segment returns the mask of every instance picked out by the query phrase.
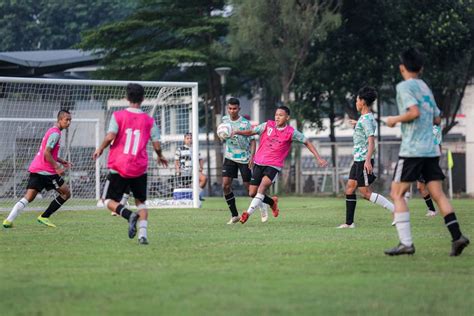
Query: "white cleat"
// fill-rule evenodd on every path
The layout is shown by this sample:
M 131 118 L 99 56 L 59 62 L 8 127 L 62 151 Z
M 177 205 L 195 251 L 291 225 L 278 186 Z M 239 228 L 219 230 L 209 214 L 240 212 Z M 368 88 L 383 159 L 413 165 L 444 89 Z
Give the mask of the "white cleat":
M 424 215 L 427 217 L 432 217 L 436 216 L 438 212 L 434 211 L 436 212 L 434 212 L 428 209 L 426 214 Z
M 112 211 L 111 214 L 111 216 L 118 216 L 118 214 L 117 213 Z
M 231 225 L 239 222 L 240 220 L 240 216 L 233 216 L 235 217 L 231 217 L 229 221 L 226 223 L 229 225 Z
M 264 206 L 260 208 L 261 216 L 261 222 L 264 223 L 268 221 L 268 208 L 265 206 Z
M 396 221 L 392 221 L 391 226 L 396 226 Z
M 355 228 L 355 223 L 353 223 L 349 225 L 344 223 L 337 227 L 337 229 L 344 229 L 348 228 L 352 229 Z

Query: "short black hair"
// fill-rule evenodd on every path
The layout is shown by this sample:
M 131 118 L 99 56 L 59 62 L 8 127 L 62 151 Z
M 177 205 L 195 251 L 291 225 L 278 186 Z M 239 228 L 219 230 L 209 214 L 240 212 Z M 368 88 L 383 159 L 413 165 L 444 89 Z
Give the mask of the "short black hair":
M 72 114 L 67 110 L 65 109 L 60 109 L 57 114 L 57 119 L 58 121 L 66 114 L 70 114 L 68 115 Z
M 420 72 L 423 66 L 423 57 L 421 53 L 415 48 L 409 48 L 400 54 L 400 59 L 401 63 L 405 66 L 408 71 L 413 72 Z
M 238 98 L 230 97 L 232 98 L 229 98 L 227 103 L 233 105 L 238 105 L 240 108 L 240 102 Z
M 129 83 L 126 88 L 127 92 L 127 99 L 132 103 L 139 103 L 143 102 L 144 98 L 144 89 L 141 85 L 133 83 Z
M 184 138 L 186 138 L 188 136 L 192 136 L 192 133 L 191 132 L 187 132 L 184 134 Z
M 364 100 L 369 107 L 373 105 L 374 102 L 378 97 L 376 90 L 374 88 L 367 86 L 365 86 L 358 91 L 357 95 L 360 99 Z
M 283 106 L 279 106 L 278 105 L 277 110 L 280 109 L 285 111 L 287 115 L 290 115 L 290 110 L 287 106 L 281 105 Z

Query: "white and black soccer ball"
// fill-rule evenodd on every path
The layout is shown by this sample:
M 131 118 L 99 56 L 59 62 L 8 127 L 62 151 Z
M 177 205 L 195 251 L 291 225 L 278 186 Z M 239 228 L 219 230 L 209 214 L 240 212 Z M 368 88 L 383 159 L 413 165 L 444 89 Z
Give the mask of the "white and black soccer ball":
M 226 139 L 230 138 L 230 137 L 232 133 L 232 126 L 228 123 L 221 123 L 217 128 L 217 133 L 218 137 L 222 140 L 226 140 Z

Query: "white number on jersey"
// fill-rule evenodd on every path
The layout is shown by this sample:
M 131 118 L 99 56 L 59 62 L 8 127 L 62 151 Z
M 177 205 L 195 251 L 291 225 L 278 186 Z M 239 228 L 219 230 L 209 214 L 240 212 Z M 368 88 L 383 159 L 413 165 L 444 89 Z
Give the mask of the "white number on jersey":
M 133 138 L 133 142 L 132 155 L 136 155 L 137 154 L 140 138 L 140 130 L 133 130 L 130 128 L 125 129 L 126 139 L 123 153 L 125 154 L 129 154 L 132 141 L 132 136 Z

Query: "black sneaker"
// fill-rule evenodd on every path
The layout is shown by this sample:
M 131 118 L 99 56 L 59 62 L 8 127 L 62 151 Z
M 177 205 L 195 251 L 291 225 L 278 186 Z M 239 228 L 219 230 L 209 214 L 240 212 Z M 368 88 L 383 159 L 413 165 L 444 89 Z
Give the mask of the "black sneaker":
M 460 256 L 464 248 L 468 246 L 470 242 L 469 239 L 464 236 L 462 236 L 457 240 L 452 242 L 452 252 L 451 250 L 450 256 Z
M 138 239 L 138 243 L 141 245 L 148 245 L 149 243 L 146 237 L 141 237 Z
M 133 239 L 135 236 L 137 232 L 137 227 L 136 229 L 138 218 L 139 220 L 139 215 L 136 213 L 132 213 L 130 216 L 129 221 L 129 225 L 128 234 L 130 239 Z
M 412 255 L 415 253 L 415 249 L 414 245 L 408 246 L 405 245 L 401 243 L 399 243 L 399 245 L 393 248 L 385 250 L 384 252 L 385 254 L 390 256 L 407 255 Z

